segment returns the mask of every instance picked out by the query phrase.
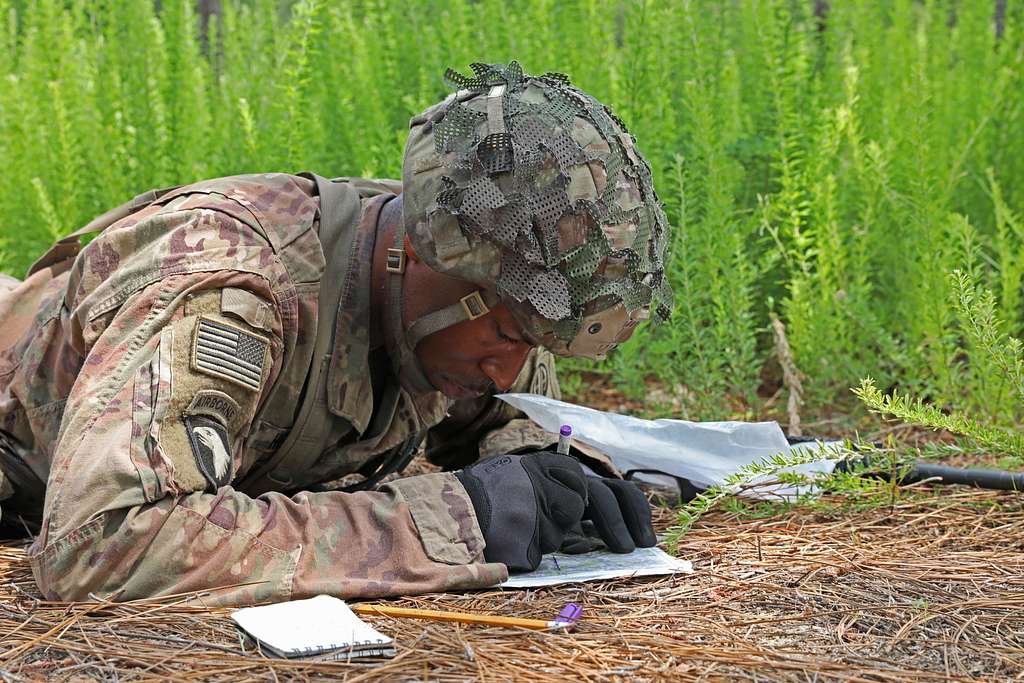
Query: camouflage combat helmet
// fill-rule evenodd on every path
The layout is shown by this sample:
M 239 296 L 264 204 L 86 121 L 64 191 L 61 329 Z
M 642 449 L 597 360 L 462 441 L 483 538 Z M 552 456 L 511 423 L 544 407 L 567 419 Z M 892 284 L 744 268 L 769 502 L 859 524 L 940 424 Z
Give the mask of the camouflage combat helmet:
M 537 77 L 525 75 L 517 62 L 506 65 L 473 64 L 474 77 L 447 70 L 446 81 L 458 92 L 412 119 L 403 163 L 404 227 L 416 252 L 433 270 L 479 284 L 481 288 L 455 305 L 414 322 L 406 334 L 409 348 L 428 334 L 465 319 L 479 317 L 500 300 L 510 306 L 530 341 L 561 355 L 600 358 L 630 335 L 637 323 L 653 314 L 656 321 L 668 317 L 672 297 L 664 270 L 669 226 L 652 184 L 651 171 L 625 126 L 609 109 L 571 84 L 565 75 L 550 73 Z M 396 273 L 405 268 L 399 235 L 389 253 L 389 269 Z

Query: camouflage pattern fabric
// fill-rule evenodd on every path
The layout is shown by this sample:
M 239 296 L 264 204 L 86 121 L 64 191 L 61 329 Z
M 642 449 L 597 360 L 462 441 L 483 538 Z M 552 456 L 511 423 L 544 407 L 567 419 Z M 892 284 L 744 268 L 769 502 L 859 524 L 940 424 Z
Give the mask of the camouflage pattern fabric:
M 449 404 L 440 393 L 411 397 L 397 386 L 372 387 L 369 372 L 369 267 L 377 212 L 390 195 L 365 193 L 362 217 L 338 315 L 325 407 L 333 417 L 332 436 L 311 468 L 290 472 L 284 462 L 280 492 L 246 489 L 246 475 L 271 455 L 287 433 L 304 377 L 301 358 L 309 347 L 323 258 L 316 234 L 317 201 L 312 181 L 279 173 L 212 180 L 176 190 L 149 207 L 122 220 L 93 240 L 74 260 L 43 269 L 0 298 L 0 429 L 32 474 L 46 484 L 41 530 L 29 553 L 36 581 L 48 599 L 86 599 L 90 593 L 122 600 L 202 590 L 205 604 L 241 604 L 327 594 L 368 597 L 490 586 L 506 578 L 505 566 L 482 561 L 483 540 L 467 494 L 452 474 L 432 474 L 397 480 L 373 492 L 302 492 L 308 486 L 363 471 L 412 434 L 441 423 Z
M 417 254 L 433 269 L 495 291 L 518 317 L 529 339 L 559 355 L 601 358 L 632 334 L 634 327 L 653 312 L 655 322 L 668 318 L 673 296 L 664 270 L 670 227 L 653 186 L 650 167 L 623 123 L 606 106 L 575 86 L 562 74 L 527 75 L 516 61 L 506 65 L 473 63 L 474 76 L 467 77 L 448 69 L 446 79 L 456 92 L 411 120 L 403 165 L 405 225 Z

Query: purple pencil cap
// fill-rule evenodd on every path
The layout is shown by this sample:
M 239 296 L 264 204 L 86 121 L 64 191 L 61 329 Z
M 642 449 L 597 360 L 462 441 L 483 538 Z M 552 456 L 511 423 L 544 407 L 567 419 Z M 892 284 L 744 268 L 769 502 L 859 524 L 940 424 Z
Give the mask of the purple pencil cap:
M 556 618 L 554 622 L 569 626 L 574 625 L 580 618 L 582 614 L 582 607 L 574 603 L 570 603 L 564 606 Z

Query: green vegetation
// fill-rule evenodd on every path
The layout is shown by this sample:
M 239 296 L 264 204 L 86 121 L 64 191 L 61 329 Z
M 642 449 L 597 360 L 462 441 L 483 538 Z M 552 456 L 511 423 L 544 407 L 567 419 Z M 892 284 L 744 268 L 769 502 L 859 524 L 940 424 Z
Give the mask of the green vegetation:
M 1018 339 L 1009 336 L 1001 330 L 1004 326 L 996 316 L 996 298 L 990 290 L 979 290 L 966 273 L 955 271 L 952 277 L 955 299 L 954 310 L 964 338 L 964 346 L 969 350 L 971 362 L 966 368 L 959 362 L 957 370 L 972 379 L 966 386 L 978 390 L 978 395 L 967 393 L 981 419 L 959 412 L 944 412 L 936 405 L 902 395 L 896 390 L 887 395 L 880 392 L 871 378 L 864 379 L 855 393 L 871 412 L 893 416 L 902 421 L 935 430 L 943 430 L 965 438 L 967 446 L 1005 455 L 1001 467 L 1024 467 L 1024 436 L 1016 430 L 1017 411 L 1012 409 L 1024 399 L 1024 352 Z
M 746 489 L 765 483 L 778 482 L 795 488 L 794 500 L 802 501 L 817 497 L 816 493 L 801 494 L 800 487 L 815 484 L 818 480 L 833 479 L 839 480 L 842 475 L 814 477 L 787 469 L 804 464 L 824 460 L 836 460 L 841 456 L 839 451 L 823 446 L 818 448 L 784 455 L 777 454 L 747 465 L 726 477 L 723 483 L 712 486 L 700 493 L 691 501 L 679 509 L 677 523 L 668 530 L 666 543 L 674 550 L 680 538 L 688 532 L 698 519 L 720 505 L 728 505 L 734 514 L 756 517 L 776 512 L 779 505 L 788 505 L 787 501 L 772 500 L 759 502 L 748 502 L 736 496 Z
M 520 60 L 529 72 L 559 71 L 613 106 L 630 126 L 655 170 L 657 185 L 675 228 L 671 270 L 679 307 L 671 324 L 638 334 L 609 364 L 615 380 L 638 395 L 651 378 L 678 390 L 686 417 L 710 418 L 757 413 L 756 391 L 765 378 L 778 376 L 768 323 L 771 312 L 783 319 L 810 413 L 828 406 L 869 375 L 861 397 L 876 398 L 872 386 L 909 393 L 941 408 L 969 411 L 1008 429 L 1021 421 L 1019 348 L 1005 345 L 1024 330 L 1024 225 L 1019 217 L 1024 203 L 1024 8 L 1013 2 L 997 22 L 994 0 L 738 1 L 448 0 L 328 2 L 324 0 L 226 0 L 201 41 L 193 0 L 136 1 L 0 0 L 0 266 L 19 274 L 53 238 L 143 190 L 213 176 L 256 171 L 312 169 L 328 175 L 398 176 L 407 118 L 443 95 L 442 70 L 476 61 Z

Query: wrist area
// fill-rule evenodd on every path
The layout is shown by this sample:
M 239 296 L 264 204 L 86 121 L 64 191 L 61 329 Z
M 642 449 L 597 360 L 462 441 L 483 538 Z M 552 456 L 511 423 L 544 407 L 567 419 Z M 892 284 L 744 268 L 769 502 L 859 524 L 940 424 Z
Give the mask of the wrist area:
M 474 505 L 469 493 L 453 473 L 432 473 L 395 480 L 382 487 L 381 491 L 390 492 L 407 505 L 422 542 L 426 555 L 432 560 L 446 564 L 470 564 L 483 562 L 484 537 L 474 509 Z
M 491 523 L 491 506 L 487 495 L 480 481 L 475 477 L 469 474 L 464 470 L 459 470 L 452 473 L 464 487 L 470 499 L 481 532 L 485 534 Z
M 524 455 L 505 455 L 479 462 L 454 474 L 469 493 L 485 543 L 485 559 L 490 562 L 500 562 L 511 570 L 532 570 L 540 563 L 541 555 L 538 543 L 539 524 L 536 495 L 531 477 L 522 463 Z

